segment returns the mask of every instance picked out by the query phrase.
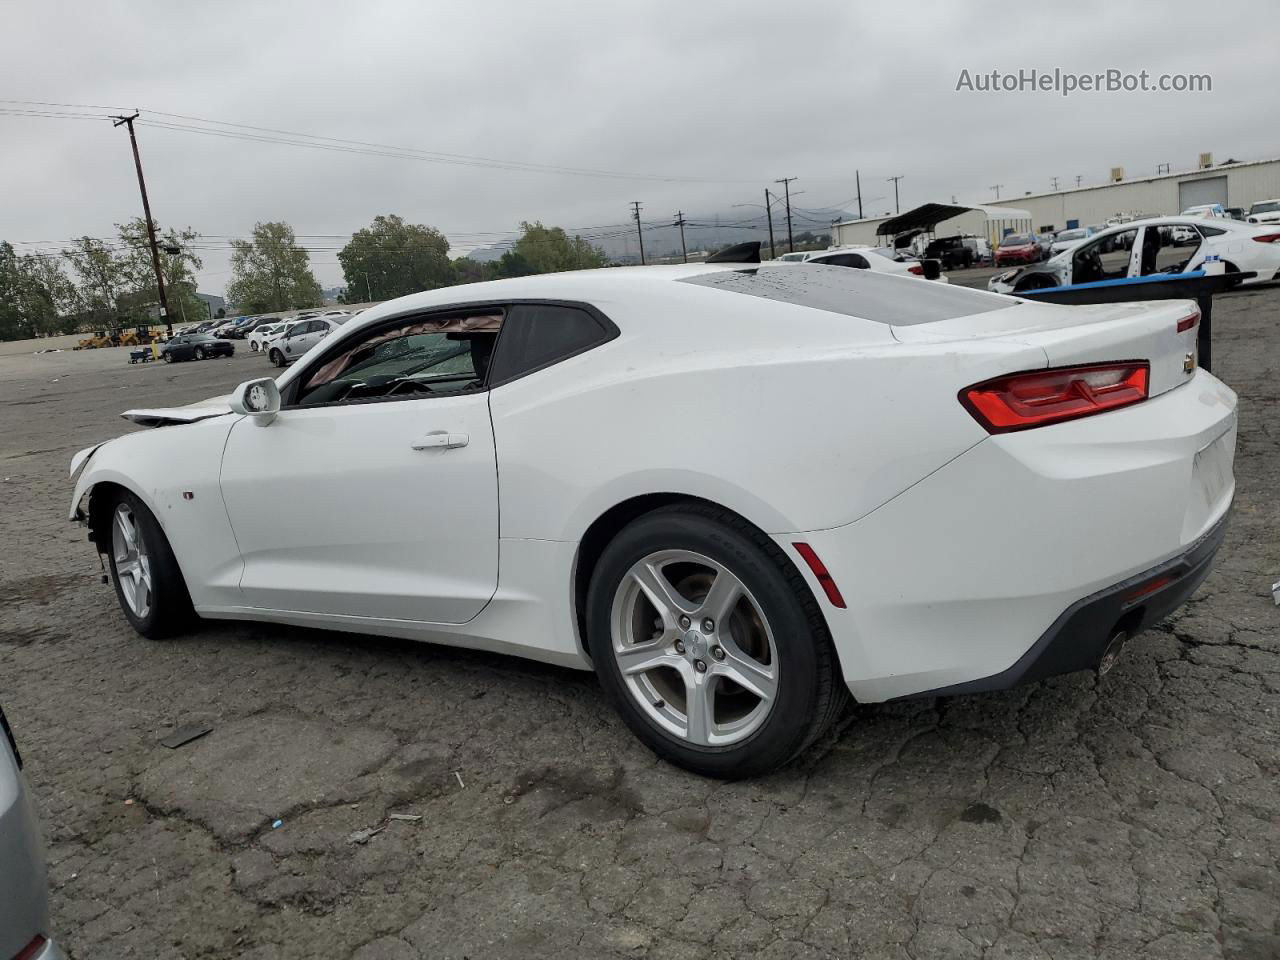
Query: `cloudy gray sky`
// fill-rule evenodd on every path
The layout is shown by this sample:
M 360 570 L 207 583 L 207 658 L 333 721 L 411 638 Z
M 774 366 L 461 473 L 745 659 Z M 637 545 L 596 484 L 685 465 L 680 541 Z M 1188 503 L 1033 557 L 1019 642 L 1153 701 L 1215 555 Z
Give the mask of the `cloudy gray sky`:
M 1280 6 L 1272 2 L 1079 2 L 992 6 L 926 2 L 649 2 L 633 4 L 551 2 L 344 2 L 81 2 L 8 3 L 0 36 L 0 99 L 86 105 L 53 109 L 1 102 L 0 110 L 41 109 L 103 115 L 105 107 L 137 107 L 150 124 L 138 127 L 154 215 L 163 225 L 192 226 L 208 238 L 201 289 L 220 294 L 230 276 L 223 239 L 246 234 L 256 221 L 283 219 L 303 235 L 322 284 L 342 283 L 336 240 L 385 212 L 435 226 L 449 235 L 457 252 L 512 236 L 521 220 L 537 220 L 598 234 L 624 228 L 631 200 L 643 200 L 645 220 L 668 220 L 677 208 L 697 216 L 756 201 L 775 177 L 794 176 L 807 208 L 849 203 L 859 168 L 868 215 L 891 209 L 891 175 L 901 175 L 902 208 L 931 199 L 991 200 L 990 184 L 1002 183 L 1004 198 L 1050 189 L 1050 179 L 1099 183 L 1116 164 L 1132 175 L 1192 167 L 1201 150 L 1245 160 L 1280 155 L 1273 62 Z M 104 120 L 18 116 L 0 111 L 0 240 L 30 241 L 19 250 L 50 250 L 74 235 L 110 236 L 113 224 L 141 214 L 127 136 Z M 1017 69 L 1210 73 L 1212 93 L 956 93 L 959 73 Z M 640 175 L 636 180 L 313 149 L 209 134 L 252 131 L 163 115 L 159 112 L 441 154 Z M 159 122 L 200 127 L 205 133 L 157 126 Z

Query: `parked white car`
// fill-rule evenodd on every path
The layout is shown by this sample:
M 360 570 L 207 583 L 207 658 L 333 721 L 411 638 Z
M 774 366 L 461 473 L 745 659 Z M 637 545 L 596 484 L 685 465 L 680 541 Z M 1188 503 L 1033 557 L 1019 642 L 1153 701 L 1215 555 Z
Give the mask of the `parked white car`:
M 294 321 L 284 321 L 276 323 L 261 325 L 254 330 L 245 338 L 251 352 L 259 352 L 263 350 L 266 342 L 275 336 L 285 332 Z
M 91 541 L 107 556 L 123 616 L 145 637 L 185 630 L 189 615 L 307 625 L 457 644 L 595 671 L 630 728 L 662 757 L 710 776 L 739 777 L 773 769 L 803 751 L 838 715 L 850 690 L 860 702 L 1001 688 L 1056 673 L 1108 667 L 1123 643 L 1183 603 L 1209 571 L 1233 494 L 1236 394 L 1193 363 L 1198 315 L 1183 301 L 1079 307 L 1035 303 L 878 272 L 810 264 L 751 263 L 639 267 L 521 277 L 433 290 L 378 305 L 319 345 L 278 378 L 245 382 L 229 396 L 192 407 L 130 411 L 128 418 L 169 429 L 137 431 L 75 454 L 70 518 L 88 523 Z
M 271 337 L 264 346 L 269 358 L 276 367 L 283 367 L 295 361 L 334 331 L 350 317 L 346 314 L 330 314 L 296 322 L 280 335 Z
M 1051 287 L 1153 275 L 1185 273 L 1201 269 L 1209 257 L 1217 257 L 1229 272 L 1243 271 L 1257 274 L 1242 283 L 1251 284 L 1267 282 L 1280 276 L 1280 228 L 1242 223 L 1228 218 L 1198 219 L 1179 217 L 1162 217 L 1116 225 L 1100 232 L 1043 263 L 1033 264 L 999 273 L 988 280 L 988 289 L 994 292 L 1015 293 Z
M 925 268 L 919 261 L 911 260 L 900 261 L 887 256 L 887 248 L 852 245 L 816 251 L 787 253 L 774 262 L 800 262 L 847 267 L 905 276 L 925 277 Z M 936 280 L 947 284 L 948 278 L 940 272 Z
M 1247 215 L 1247 222 L 1251 224 L 1271 224 L 1280 223 L 1280 199 L 1271 199 L 1252 204 Z

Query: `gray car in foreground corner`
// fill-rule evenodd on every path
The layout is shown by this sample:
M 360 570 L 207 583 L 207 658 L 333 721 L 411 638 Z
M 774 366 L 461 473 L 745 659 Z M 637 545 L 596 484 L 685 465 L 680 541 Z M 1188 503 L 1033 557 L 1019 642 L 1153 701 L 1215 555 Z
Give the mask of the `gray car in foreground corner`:
M 48 907 L 46 862 L 33 807 L 21 770 L 21 759 L 11 730 L 0 708 L 0 958 L 19 960 L 64 960 L 65 954 L 52 939 Z

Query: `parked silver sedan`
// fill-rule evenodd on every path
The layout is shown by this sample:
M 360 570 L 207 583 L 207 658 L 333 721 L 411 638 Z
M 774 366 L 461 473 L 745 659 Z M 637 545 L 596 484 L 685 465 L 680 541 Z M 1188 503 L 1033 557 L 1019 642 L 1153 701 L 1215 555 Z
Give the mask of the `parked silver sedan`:
M 65 955 L 52 938 L 48 908 L 46 863 L 32 803 L 21 770 L 21 759 L 10 728 L 0 708 L 0 957 L 16 960 L 64 960 Z

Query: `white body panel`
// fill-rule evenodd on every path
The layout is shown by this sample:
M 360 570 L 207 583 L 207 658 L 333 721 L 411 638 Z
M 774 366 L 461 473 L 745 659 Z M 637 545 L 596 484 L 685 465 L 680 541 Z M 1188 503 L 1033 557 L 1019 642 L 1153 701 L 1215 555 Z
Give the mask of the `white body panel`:
M 1072 308 L 1005 299 L 882 275 L 874 283 L 964 302 L 968 314 L 914 325 L 893 325 L 674 280 L 732 267 L 688 266 L 548 275 L 431 291 L 375 307 L 342 327 L 343 341 L 382 321 L 446 305 L 541 298 L 589 303 L 617 324 L 618 337 L 484 392 L 282 410 L 267 426 L 233 414 L 127 435 L 81 458 L 72 509 L 96 483 L 116 482 L 134 491 L 160 519 L 200 613 L 435 640 L 585 667 L 572 586 L 580 542 L 593 521 L 630 498 L 655 494 L 695 497 L 727 507 L 772 536 L 790 557 L 801 538 L 814 547 L 850 600 L 845 611 L 832 607 L 805 568 L 836 643 L 846 681 L 860 699 L 884 699 L 997 673 L 1016 659 L 1070 603 L 1175 553 L 1221 515 L 1229 501 L 1235 396 L 1212 376 L 1180 369 L 1195 334 L 1174 331 L 1185 303 Z M 1150 357 L 1152 398 L 1134 407 L 1020 433 L 991 436 L 958 403 L 959 390 L 994 376 L 1055 365 Z M 435 431 L 468 436 L 466 446 L 415 451 L 414 440 Z M 318 350 L 280 376 L 282 390 L 320 362 Z M 849 268 L 800 265 L 778 269 L 869 275 Z
M 319 614 L 460 623 L 475 616 L 495 592 L 498 572 L 498 511 L 494 446 L 485 394 L 386 403 L 286 409 L 265 429 L 246 417 L 233 426 L 222 457 L 221 489 L 230 523 L 244 561 L 241 602 L 251 607 Z M 467 436 L 464 447 L 414 449 L 420 438 L 439 431 Z

